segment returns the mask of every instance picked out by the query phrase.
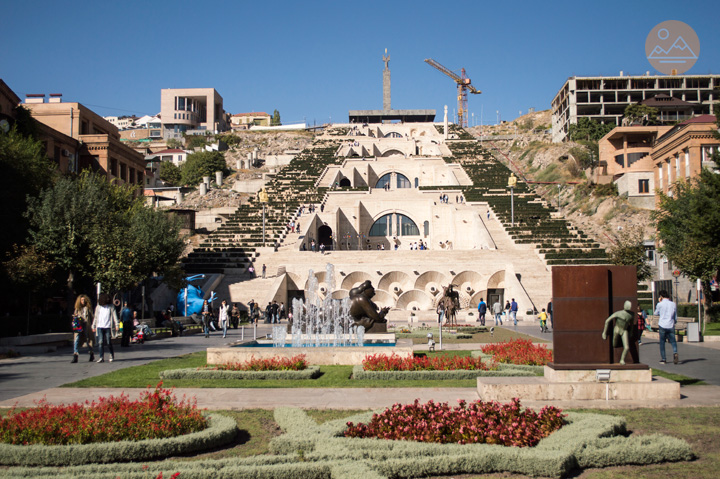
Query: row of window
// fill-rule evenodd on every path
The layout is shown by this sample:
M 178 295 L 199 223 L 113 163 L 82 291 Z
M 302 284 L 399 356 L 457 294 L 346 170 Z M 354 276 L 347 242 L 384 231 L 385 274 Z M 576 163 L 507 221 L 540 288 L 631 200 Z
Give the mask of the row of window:
M 413 220 L 403 214 L 395 213 L 390 213 L 377 219 L 370 229 L 369 236 L 418 236 L 420 235 L 418 227 Z

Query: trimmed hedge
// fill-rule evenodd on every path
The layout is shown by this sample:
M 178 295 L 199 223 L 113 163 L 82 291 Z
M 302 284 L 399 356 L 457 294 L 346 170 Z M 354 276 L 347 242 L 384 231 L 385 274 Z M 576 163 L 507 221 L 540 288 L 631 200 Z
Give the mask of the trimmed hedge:
M 235 438 L 237 431 L 237 425 L 234 419 L 217 414 L 209 414 L 210 425 L 206 430 L 171 438 L 136 441 L 120 441 L 113 443 L 95 443 L 91 444 L 54 446 L 42 445 L 22 445 L 0 444 L 0 464 L 9 465 L 26 465 L 61 466 L 94 463 L 105 463 L 135 461 L 140 461 L 206 450 L 226 444 Z
M 616 466 L 627 464 L 639 465 L 692 459 L 694 455 L 685 441 L 659 435 L 623 437 L 627 427 L 623 418 L 599 414 L 569 413 L 566 419 L 568 423 L 532 448 L 514 448 L 485 444 L 459 445 L 349 438 L 342 437 L 347 422 L 368 422 L 373 412 L 362 413 L 349 418 L 335 420 L 319 425 L 302 410 L 294 408 L 277 408 L 275 412 L 275 419 L 285 433 L 270 442 L 271 455 L 213 460 L 150 462 L 145 471 L 139 463 L 89 465 L 64 468 L 37 468 L 15 467 L 2 470 L 4 478 L 49 478 L 114 479 L 118 477 L 137 479 L 157 476 L 160 471 L 167 477 L 178 471 L 183 479 L 220 478 L 341 479 L 379 479 L 389 477 L 423 477 L 441 475 L 505 472 L 547 477 L 564 477 L 579 468 Z
M 525 376 L 535 376 L 535 372 L 517 369 L 501 367 L 497 370 L 427 370 L 405 371 L 368 371 L 364 370 L 362 365 L 356 365 L 353 369 L 352 379 L 393 380 L 442 380 L 475 379 L 479 377 Z
M 160 371 L 159 376 L 163 379 L 216 379 L 239 380 L 266 379 L 282 380 L 285 379 L 315 379 L 321 375 L 319 366 L 308 366 L 305 370 L 297 371 L 292 370 L 270 371 L 242 371 L 220 370 L 211 370 L 190 368 Z
M 532 372 L 532 375 L 537 375 L 544 376 L 544 366 L 534 365 L 520 365 L 509 363 L 498 363 L 499 367 L 504 370 L 508 370 L 512 369 L 516 370 Z M 471 357 L 478 358 L 478 357 L 488 361 L 492 360 L 493 356 L 485 354 L 479 350 L 472 350 L 471 353 Z

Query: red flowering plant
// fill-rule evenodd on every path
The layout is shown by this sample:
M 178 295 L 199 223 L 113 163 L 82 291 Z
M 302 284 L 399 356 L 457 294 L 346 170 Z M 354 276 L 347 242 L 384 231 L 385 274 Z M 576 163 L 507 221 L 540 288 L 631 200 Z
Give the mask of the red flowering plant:
M 345 437 L 374 438 L 393 440 L 406 440 L 435 443 L 450 443 L 465 444 L 482 443 L 521 447 L 532 447 L 564 424 L 562 411 L 552 406 L 546 406 L 539 412 L 521 408 L 519 399 L 515 398 L 511 403 L 485 402 L 478 400 L 469 404 L 460 399 L 458 407 L 452 408 L 446 403 L 436 403 L 431 401 L 422 405 L 417 399 L 411 404 L 406 405 L 396 404 L 379 414 L 374 414 L 369 424 L 355 424 L 348 422 Z
M 379 354 L 369 355 L 365 357 L 362 363 L 364 371 L 409 371 L 432 370 L 485 370 L 494 369 L 494 365 L 487 366 L 480 358 L 453 356 L 437 356 L 433 357 L 423 356 L 402 357 L 393 353 L 392 355 Z
M 494 360 L 499 363 L 503 363 L 523 365 L 545 365 L 553 359 L 552 351 L 543 345 L 534 345 L 531 340 L 519 339 L 515 339 L 499 343 L 489 344 L 480 347 L 483 353 L 492 355 Z
M 0 418 L 0 442 L 21 445 L 39 444 L 52 445 L 82 444 L 130 440 L 135 441 L 140 440 L 173 437 L 203 430 L 208 426 L 207 420 L 197 408 L 195 401 L 190 401 L 183 398 L 179 403 L 171 390 L 163 389 L 161 381 L 153 391 L 145 391 L 139 400 L 131 401 L 124 393 L 118 397 L 100 398 L 96 401 L 66 405 L 52 405 L 43 400 L 37 403 L 37 407 L 20 412 L 10 411 L 6 417 Z
M 241 362 L 212 365 L 197 369 L 216 370 L 245 371 L 273 371 L 288 370 L 299 371 L 307 369 L 308 365 L 305 355 L 302 354 L 287 358 L 276 357 L 264 359 L 260 359 L 253 357 L 247 361 Z

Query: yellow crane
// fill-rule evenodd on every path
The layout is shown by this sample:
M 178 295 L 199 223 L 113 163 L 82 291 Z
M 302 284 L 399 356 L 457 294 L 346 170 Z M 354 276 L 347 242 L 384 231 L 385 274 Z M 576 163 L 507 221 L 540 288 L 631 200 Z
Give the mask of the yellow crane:
M 468 117 L 467 119 L 468 105 L 467 92 L 469 91 L 473 94 L 478 94 L 483 93 L 472 86 L 470 78 L 467 77 L 466 72 L 464 68 L 461 69 L 461 75 L 459 76 L 455 73 L 432 59 L 425 59 L 424 61 L 441 72 L 450 77 L 456 82 L 457 86 L 458 112 L 458 123 L 460 127 L 468 127 Z

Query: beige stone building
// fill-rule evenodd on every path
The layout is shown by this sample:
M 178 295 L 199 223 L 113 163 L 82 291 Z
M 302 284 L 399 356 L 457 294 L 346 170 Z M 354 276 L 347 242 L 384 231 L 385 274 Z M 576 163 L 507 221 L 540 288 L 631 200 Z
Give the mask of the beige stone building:
M 179 138 L 184 133 L 191 130 L 206 130 L 210 132 L 222 132 L 228 129 L 225 113 L 223 107 L 223 98 L 214 88 L 190 88 L 186 89 L 161 89 L 161 111 L 160 116 L 163 127 L 163 137 L 168 138 Z
M 250 112 L 248 113 L 239 113 L 231 116 L 231 127 L 234 129 L 248 129 L 253 126 L 270 126 L 271 122 L 271 115 L 264 112 Z
M 144 185 L 145 161 L 142 155 L 121 142 L 119 133 L 117 128 L 95 113 L 81 104 L 74 102 L 62 102 L 61 96 L 52 96 L 49 103 L 44 101 L 44 95 L 29 95 L 24 105 L 36 120 L 67 137 L 79 142 L 78 153 L 67 166 L 70 171 L 79 171 L 86 168 L 102 172 L 119 184 Z
M 656 141 L 651 153 L 654 169 L 654 178 L 656 189 L 672 196 L 672 188 L 674 183 L 679 180 L 686 180 L 698 176 L 702 168 L 715 167 L 712 156 L 720 147 L 720 141 L 713 135 L 718 131 L 717 120 L 714 115 L 702 115 L 683 122 L 675 126 Z

